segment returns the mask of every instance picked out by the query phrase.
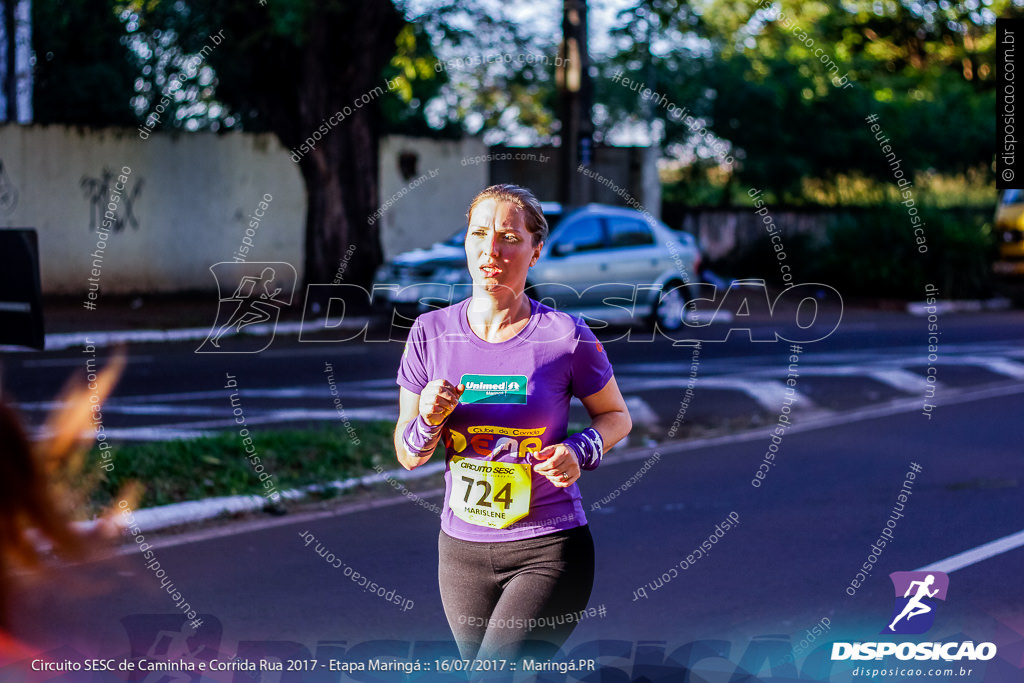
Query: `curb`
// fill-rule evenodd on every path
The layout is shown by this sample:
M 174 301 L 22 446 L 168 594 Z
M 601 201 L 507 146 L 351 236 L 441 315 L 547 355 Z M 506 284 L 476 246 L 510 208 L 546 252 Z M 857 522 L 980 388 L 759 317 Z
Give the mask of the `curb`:
M 438 462 L 421 467 L 412 472 L 402 469 L 381 472 L 324 484 L 314 484 L 280 492 L 280 498 L 273 502 L 263 496 L 253 494 L 219 497 L 195 501 L 189 501 L 133 511 L 138 526 L 150 530 L 159 530 L 174 526 L 210 520 L 226 513 L 230 514 L 264 510 L 270 503 L 282 500 L 298 501 L 308 498 L 310 494 L 333 490 L 342 491 L 361 486 L 387 482 L 391 480 L 406 481 L 418 479 L 433 475 L 444 470 L 444 463 Z

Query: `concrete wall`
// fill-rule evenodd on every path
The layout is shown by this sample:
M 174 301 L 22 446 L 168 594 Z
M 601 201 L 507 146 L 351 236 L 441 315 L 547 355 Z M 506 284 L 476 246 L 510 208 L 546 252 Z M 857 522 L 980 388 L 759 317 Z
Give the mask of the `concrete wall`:
M 666 211 L 667 224 L 671 227 L 697 236 L 706 256 L 712 259 L 718 259 L 755 241 L 768 235 L 764 215 L 758 215 L 752 204 L 750 208 L 674 207 Z M 825 239 L 828 222 L 840 212 L 825 209 L 817 210 L 805 210 L 777 209 L 769 205 L 768 217 L 783 237 L 794 234 L 810 234 L 817 238 Z
M 242 257 L 248 261 L 285 261 L 294 265 L 301 279 L 305 191 L 298 169 L 272 135 L 198 133 L 185 135 L 155 133 L 143 141 L 136 130 L 86 130 L 57 126 L 5 126 L 0 127 L 0 227 L 36 227 L 39 237 L 42 287 L 45 294 L 81 294 L 88 289 L 99 238 L 106 237 L 99 283 L 101 293 L 168 292 L 216 288 L 209 266 L 216 262 L 233 260 L 264 194 L 272 197 L 251 238 L 254 247 Z M 112 194 L 117 195 L 111 221 L 104 218 Z M 106 232 L 96 232 L 108 220 Z
M 221 261 L 284 261 L 292 264 L 301 281 L 306 197 L 300 171 L 272 134 L 153 133 L 143 140 L 136 129 L 88 130 L 68 127 L 0 125 L 0 227 L 32 227 L 38 231 L 43 294 L 85 294 L 98 281 L 100 294 L 164 293 L 216 290 L 210 266 Z M 380 209 L 367 219 L 379 225 L 385 258 L 442 240 L 465 225 L 465 213 L 473 196 L 492 182 L 518 182 L 534 189 L 542 200 L 557 196 L 557 149 L 513 150 L 486 147 L 479 138 L 445 141 L 395 136 L 380 141 Z M 657 216 L 660 205 L 653 152 L 639 148 L 597 148 L 592 167 L 627 190 Z M 595 181 L 593 200 L 622 205 L 623 199 Z M 503 160 L 507 152 L 523 152 L 546 157 L 543 162 Z
M 382 248 L 386 259 L 408 250 L 446 239 L 466 224 L 466 212 L 473 197 L 488 185 L 487 147 L 477 138 L 467 138 L 457 141 L 444 141 L 396 136 L 383 139 L 380 144 L 379 197 L 382 212 L 379 219 Z

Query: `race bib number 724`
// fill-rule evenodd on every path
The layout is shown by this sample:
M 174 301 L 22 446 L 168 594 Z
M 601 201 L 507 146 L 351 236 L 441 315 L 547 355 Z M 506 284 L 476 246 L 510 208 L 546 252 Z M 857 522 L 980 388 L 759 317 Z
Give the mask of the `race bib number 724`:
M 530 508 L 532 481 L 532 467 L 528 464 L 498 462 L 454 456 L 450 464 L 452 487 L 449 504 L 455 515 L 467 523 L 492 528 L 504 528 L 526 516 Z

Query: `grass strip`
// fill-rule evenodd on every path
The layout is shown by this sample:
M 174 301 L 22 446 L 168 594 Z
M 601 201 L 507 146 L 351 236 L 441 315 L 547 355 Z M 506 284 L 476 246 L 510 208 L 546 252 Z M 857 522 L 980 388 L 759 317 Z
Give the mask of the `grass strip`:
M 278 491 L 314 484 L 321 484 L 374 473 L 375 464 L 390 471 L 400 467 L 395 456 L 392 437 L 395 423 L 387 421 L 351 421 L 352 433 L 327 425 L 304 429 L 272 430 L 250 430 L 252 445 L 248 446 L 236 431 L 192 439 L 157 442 L 129 442 L 114 446 L 112 459 L 103 461 L 97 448 L 91 451 L 81 486 L 90 491 L 87 512 L 90 516 L 111 503 L 123 486 L 132 481 L 142 484 L 144 491 L 136 509 L 223 496 L 253 494 L 263 496 L 267 491 L 254 466 L 261 465 Z M 570 433 L 584 429 L 586 424 L 570 424 Z M 114 463 L 110 472 L 102 469 L 104 462 Z M 323 497 L 331 497 L 331 491 L 325 491 Z M 246 453 L 247 447 L 256 451 L 251 454 Z
M 306 485 L 327 483 L 373 472 L 374 464 L 391 470 L 397 467 L 392 438 L 394 423 L 384 421 L 352 422 L 354 437 L 335 427 L 280 430 L 252 430 L 252 446 L 245 445 L 237 431 L 194 439 L 122 444 L 113 447 L 113 469 L 104 473 L 99 450 L 92 450 L 86 472 L 103 473 L 93 485 L 89 499 L 92 512 L 110 503 L 122 486 L 131 481 L 138 481 L 145 489 L 136 508 L 150 507 L 214 497 L 244 494 L 264 495 L 268 490 L 261 482 L 255 467 L 261 464 L 278 491 Z M 256 450 L 253 454 L 246 453 L 246 447 Z

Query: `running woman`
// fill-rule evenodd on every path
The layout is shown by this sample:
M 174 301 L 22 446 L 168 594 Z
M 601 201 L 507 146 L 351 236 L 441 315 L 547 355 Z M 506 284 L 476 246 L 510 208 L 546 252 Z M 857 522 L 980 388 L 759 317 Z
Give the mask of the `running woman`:
M 605 451 L 630 433 L 631 420 L 604 350 L 586 324 L 527 297 L 524 290 L 528 272 L 538 259 L 549 230 L 538 200 L 526 189 L 512 185 L 495 185 L 481 192 L 470 205 L 465 249 L 473 282 L 472 296 L 452 306 L 422 314 L 412 326 L 399 369 L 400 413 L 394 436 L 398 461 L 409 470 L 427 463 L 436 449 L 445 459 L 445 492 L 439 539 L 439 585 L 446 616 L 464 658 L 514 658 L 532 654 L 550 655 L 567 640 L 589 599 L 594 580 L 594 548 L 577 483 L 583 471 L 597 468 Z M 591 417 L 591 427 L 571 436 L 566 434 L 571 396 L 579 397 Z

